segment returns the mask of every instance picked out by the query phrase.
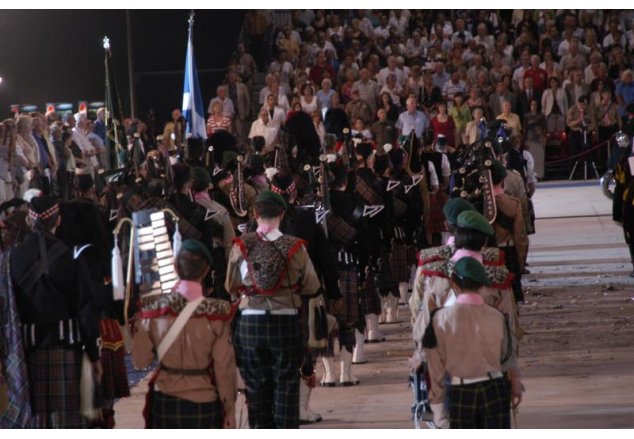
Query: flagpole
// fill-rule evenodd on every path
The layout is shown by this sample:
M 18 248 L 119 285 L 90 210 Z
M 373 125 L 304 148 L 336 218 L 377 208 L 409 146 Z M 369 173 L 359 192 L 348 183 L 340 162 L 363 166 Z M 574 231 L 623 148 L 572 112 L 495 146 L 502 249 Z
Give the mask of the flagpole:
M 194 10 L 191 10 L 188 21 L 188 37 L 184 77 L 182 113 L 186 121 L 186 138 L 204 140 L 207 138 L 205 126 L 206 126 L 203 107 L 194 54 L 193 40 Z

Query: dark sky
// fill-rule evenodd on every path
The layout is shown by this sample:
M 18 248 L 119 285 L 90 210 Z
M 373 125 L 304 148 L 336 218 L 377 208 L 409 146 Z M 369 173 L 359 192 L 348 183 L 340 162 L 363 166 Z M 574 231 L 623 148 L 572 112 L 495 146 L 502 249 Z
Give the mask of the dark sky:
M 0 75 L 3 79 L 0 89 L 0 116 L 8 114 L 10 104 L 36 104 L 43 110 L 45 102 L 54 102 L 101 101 L 104 97 L 104 52 L 101 41 L 105 34 L 110 38 L 117 80 L 125 108 L 129 104 L 126 29 L 125 10 L 93 11 L 42 11 L 0 11 Z M 159 121 L 168 118 L 170 109 L 181 106 L 187 34 L 188 10 L 158 11 L 140 11 L 131 11 L 132 41 L 137 102 L 137 116 L 144 116 L 150 107 L 155 108 Z M 245 11 L 223 11 L 205 10 L 196 12 L 194 45 L 198 69 L 223 69 L 236 46 Z M 224 76 L 223 72 L 213 73 L 198 72 L 205 106 L 215 92 L 215 88 Z

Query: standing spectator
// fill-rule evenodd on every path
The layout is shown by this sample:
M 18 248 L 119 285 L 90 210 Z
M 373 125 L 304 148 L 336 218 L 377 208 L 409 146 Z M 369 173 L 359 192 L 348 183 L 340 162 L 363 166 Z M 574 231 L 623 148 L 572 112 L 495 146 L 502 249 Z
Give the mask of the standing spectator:
M 613 99 L 609 90 L 603 90 L 600 95 L 600 100 L 599 105 L 591 104 L 591 108 L 594 121 L 594 125 L 597 129 L 598 141 L 601 143 L 610 139 L 612 135 L 621 129 L 622 125 L 622 121 L 618 114 L 617 106 Z M 612 162 L 609 165 L 615 164 L 618 156 L 618 145 L 613 144 L 616 142 L 609 142 L 607 146 L 610 150 L 609 154 Z M 601 164 L 605 163 L 606 154 L 604 153 L 605 149 L 599 149 Z
M 562 71 L 558 63 L 554 59 L 552 51 L 546 51 L 544 54 L 544 62 L 540 63 L 540 67 L 546 71 L 548 78 L 550 84 L 550 78 L 555 77 L 562 79 L 563 75 Z
M 246 124 L 251 112 L 251 105 L 250 94 L 247 86 L 244 84 L 238 81 L 238 74 L 234 71 L 229 71 L 227 75 L 227 90 L 228 98 L 235 104 L 234 109 L 236 110 L 234 115 L 232 132 L 239 137 L 246 137 Z
M 321 111 L 314 111 L 311 115 L 313 125 L 317 134 L 319 138 L 322 149 L 325 147 L 325 137 L 326 133 L 324 123 L 322 122 Z
M 523 86 L 523 79 L 526 73 L 531 67 L 531 59 L 530 55 L 528 51 L 523 51 L 520 56 L 520 66 L 513 71 L 512 80 L 513 91 L 521 91 Z
M 568 105 L 566 95 L 564 91 L 560 86 L 560 80 L 556 77 L 550 77 L 549 82 L 550 87 L 542 93 L 542 111 L 546 119 L 548 131 L 549 133 L 556 132 L 564 132 L 566 125 L 565 117 L 568 112 Z
M 261 71 L 265 71 L 266 55 L 266 35 L 269 25 L 267 18 L 263 11 L 259 10 L 251 10 L 247 12 L 245 19 L 245 30 L 251 50 Z
M 330 106 L 326 113 L 324 120 L 324 124 L 326 133 L 335 135 L 339 141 L 343 139 L 343 129 L 346 128 L 350 129 L 350 125 L 348 117 L 339 99 L 339 95 L 336 93 L 332 95 Z
M 602 58 L 600 52 L 596 51 L 591 53 L 590 58 L 590 64 L 585 68 L 584 73 L 584 80 L 586 84 L 591 85 L 593 81 L 598 75 L 600 66 L 602 62 Z
M 217 131 L 222 130 L 226 131 L 230 133 L 232 132 L 231 122 L 230 118 L 222 113 L 222 102 L 217 101 L 212 104 L 211 113 L 208 117 L 206 127 L 208 137 L 212 135 Z
M 438 112 L 431 122 L 434 133 L 434 146 L 437 142 L 438 136 L 441 135 L 445 137 L 446 144 L 449 152 L 453 152 L 453 148 L 457 148 L 456 137 L 455 138 L 456 129 L 454 121 L 447 113 L 447 108 L 446 103 L 442 102 L 438 104 Z
M 319 103 L 319 108 L 328 108 L 330 104 L 331 97 L 335 92 L 332 88 L 332 81 L 326 77 L 321 83 L 321 89 L 318 91 L 316 96 Z
M 379 86 L 384 86 L 386 83 L 389 75 L 393 75 L 398 85 L 402 87 L 405 83 L 406 78 L 404 73 L 402 69 L 398 68 L 397 62 L 397 58 L 394 56 L 389 56 L 387 59 L 387 66 L 379 71 L 377 79 Z
M 471 88 L 477 83 L 477 78 L 478 74 L 483 73 L 488 76 L 488 70 L 483 64 L 483 60 L 481 55 L 474 56 L 472 62 L 472 66 L 468 70 L 468 83 Z
M 278 55 L 277 59 L 272 62 L 269 67 L 268 73 L 271 74 L 279 73 L 280 81 L 281 82 L 289 86 L 294 78 L 294 70 L 293 65 L 288 60 L 288 52 L 283 49 L 280 50 L 278 50 Z
M 299 55 L 300 49 L 300 45 L 301 41 L 298 42 L 296 38 L 294 38 L 292 34 L 290 25 L 285 25 L 281 33 L 277 43 L 277 47 L 279 51 L 285 51 L 288 55 L 291 62 L 295 62 Z
M 590 96 L 590 87 L 583 82 L 583 75 L 581 70 L 577 69 L 573 69 L 572 78 L 572 82 L 565 87 L 565 90 L 568 102 L 568 108 L 572 107 L 578 100 L 582 96 Z
M 380 147 L 386 144 L 392 145 L 395 139 L 396 130 L 395 123 L 387 119 L 387 111 L 382 108 L 377 111 L 377 121 L 372 124 L 371 131 L 376 143 L 377 147 Z
M 399 117 L 399 112 L 397 106 L 393 104 L 390 94 L 386 92 L 387 93 L 381 93 L 380 98 L 380 102 L 379 109 L 382 109 L 386 111 L 387 120 L 391 121 L 395 124 Z
M 340 87 L 340 94 L 343 98 L 344 103 L 349 102 L 352 98 L 352 92 L 355 82 L 355 75 L 353 70 L 350 69 L 345 72 L 345 82 L 342 83 Z
M 462 93 L 455 93 L 453 101 L 453 106 L 449 110 L 448 114 L 453 119 L 456 132 L 455 138 L 458 143 L 466 143 L 467 141 L 465 135 L 466 126 L 469 121 L 471 121 L 471 112 L 468 106 L 464 102 L 464 98 Z
M 319 109 L 319 103 L 317 99 L 314 95 L 314 90 L 312 84 L 306 83 L 302 88 L 302 94 L 300 97 L 300 101 L 302 109 L 306 113 L 310 114 L 314 111 Z
M 473 119 L 467 123 L 465 131 L 466 144 L 469 145 L 477 141 L 480 137 L 480 121 L 484 116 L 484 112 L 482 107 L 475 107 L 472 112 Z
M 451 80 L 447 82 L 443 85 L 442 92 L 443 98 L 450 108 L 453 104 L 453 98 L 456 93 L 466 93 L 467 87 L 465 82 L 460 79 L 460 71 L 454 71 L 451 76 Z
M 511 103 L 508 101 L 504 101 L 502 105 L 502 112 L 495 119 L 501 119 L 506 121 L 507 127 L 511 129 L 511 137 L 517 139 L 521 139 L 522 135 L 522 125 L 518 115 L 511 112 Z
M 385 93 L 389 94 L 392 100 L 393 104 L 400 108 L 402 107 L 401 101 L 404 91 L 401 85 L 397 82 L 396 75 L 390 74 L 387 78 L 385 83 L 380 91 L 381 94 Z
M 327 61 L 325 53 L 322 49 L 317 54 L 315 65 L 310 69 L 309 78 L 313 83 L 317 84 L 321 84 L 321 81 L 327 76 L 332 79 L 336 78 L 335 72 L 332 66 L 325 61 Z
M 440 88 L 434 85 L 432 75 L 427 69 L 423 74 L 422 86 L 419 92 L 419 101 L 422 108 L 429 117 L 433 117 L 436 111 L 436 106 L 443 101 L 442 93 Z
M 100 138 L 105 145 L 106 139 L 105 115 L 105 107 L 100 107 L 96 113 L 96 119 L 94 122 L 93 133 L 100 137 Z
M 445 65 L 441 62 L 436 62 L 434 65 L 434 72 L 432 75 L 433 84 L 441 90 L 442 90 L 444 86 L 447 82 L 451 80 L 451 75 L 445 71 Z
M 227 87 L 223 85 L 217 87 L 217 96 L 211 100 L 208 109 L 208 113 L 211 114 L 215 102 L 219 102 L 222 106 L 222 114 L 230 119 L 232 119 L 235 112 L 233 102 L 227 96 Z
M 495 44 L 495 40 L 493 36 L 488 34 L 489 32 L 485 23 L 479 23 L 477 27 L 477 34 L 474 38 L 477 45 L 483 45 L 487 53 L 490 54 L 493 50 Z
M 536 176 L 542 179 L 545 177 L 545 148 L 547 137 L 547 133 L 546 120 L 543 114 L 539 110 L 538 100 L 532 99 L 529 103 L 529 111 L 524 115 L 523 124 L 525 131 L 524 143 L 525 147 L 532 155 L 534 159 Z
M 530 67 L 524 71 L 524 78 L 528 77 L 532 77 L 532 85 L 535 91 L 541 96 L 541 94 L 547 86 L 548 75 L 546 71 L 540 67 L 540 59 L 538 55 L 532 55 L 530 58 Z M 525 81 L 523 85 L 526 85 Z
M 524 79 L 524 84 L 523 91 L 519 93 L 517 107 L 517 113 L 521 121 L 523 121 L 526 114 L 530 113 L 530 105 L 531 101 L 536 100 L 539 104 L 541 101 L 541 91 L 537 90 L 533 87 L 533 76 L 526 76 Z
M 469 96 L 465 103 L 469 108 L 469 109 L 472 114 L 474 110 L 478 108 L 484 111 L 485 105 L 486 107 L 486 102 L 484 98 L 480 96 L 479 91 L 477 87 L 472 87 L 469 91 Z
M 283 108 L 279 106 L 277 102 L 277 98 L 274 94 L 270 94 L 267 98 L 266 104 L 263 108 L 267 110 L 269 117 L 269 124 L 279 129 L 284 124 L 286 119 L 285 114 L 286 114 Z
M 494 118 L 502 112 L 502 105 L 505 101 L 509 102 L 513 102 L 513 97 L 512 93 L 508 90 L 504 81 L 501 81 L 496 84 L 496 92 L 490 95 L 489 100 L 489 108 L 491 112 L 490 117 Z
M 264 108 L 260 110 L 258 119 L 252 123 L 248 138 L 252 139 L 257 136 L 262 136 L 265 140 L 265 147 L 261 154 L 265 154 L 273 150 L 273 146 L 277 138 L 279 128 L 274 123 L 270 123 L 268 111 Z
M 634 83 L 632 69 L 626 69 L 621 74 L 621 82 L 617 85 L 615 93 L 618 106 L 619 116 L 625 121 L 627 114 L 625 108 L 634 102 Z
M 567 71 L 573 68 L 579 69 L 582 71 L 584 70 L 587 64 L 586 59 L 583 53 L 581 53 L 580 44 L 578 38 L 572 38 L 569 47 L 568 53 L 561 57 L 560 64 L 563 71 Z
M 360 117 L 365 123 L 371 123 L 372 119 L 372 115 L 371 110 L 368 104 L 360 98 L 359 90 L 354 90 L 352 93 L 352 100 L 346 104 L 345 111 L 350 121 L 353 121 Z
M 360 79 L 353 84 L 352 90 L 358 90 L 359 92 L 360 98 L 368 104 L 373 114 L 376 113 L 377 105 L 379 94 L 379 86 L 376 81 L 371 79 L 369 69 L 364 68 L 359 71 Z
M 421 139 L 424 131 L 429 127 L 429 119 L 423 112 L 416 109 L 416 99 L 413 97 L 409 97 L 406 102 L 407 111 L 401 113 L 396 124 L 398 130 L 400 135 L 407 136 L 414 130 L 417 139 Z

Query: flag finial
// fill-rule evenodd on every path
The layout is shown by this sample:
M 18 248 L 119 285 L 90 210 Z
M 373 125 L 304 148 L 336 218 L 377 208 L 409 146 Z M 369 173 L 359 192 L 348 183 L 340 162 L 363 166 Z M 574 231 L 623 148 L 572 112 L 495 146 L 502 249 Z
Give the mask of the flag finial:
M 190 29 L 191 29 L 194 23 L 194 18 L 195 14 L 194 10 L 191 10 L 190 13 L 188 21 Z
M 105 50 L 109 50 L 110 48 L 110 41 L 108 37 L 106 36 L 105 35 L 102 41 L 103 43 L 103 47 Z

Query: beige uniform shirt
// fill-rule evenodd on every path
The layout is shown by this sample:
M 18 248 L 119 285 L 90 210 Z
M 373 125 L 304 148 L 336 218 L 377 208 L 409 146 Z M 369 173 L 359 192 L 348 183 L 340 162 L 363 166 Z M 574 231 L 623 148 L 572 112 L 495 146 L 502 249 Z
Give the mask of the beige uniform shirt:
M 491 372 L 499 372 L 503 369 L 501 362 L 507 351 L 507 337 L 503 315 L 495 309 L 487 305 L 474 305 L 457 303 L 452 306 L 440 310 L 435 314 L 433 322 L 437 343 L 436 348 L 425 348 L 431 381 L 429 398 L 431 403 L 443 403 L 445 399 L 445 375 L 462 378 L 476 378 L 485 376 Z
M 500 226 L 497 221 L 493 224 L 497 243 L 500 245 L 505 242 L 513 241 L 517 250 L 520 267 L 523 270 L 528 250 L 529 243 L 522 211 L 521 202 L 516 198 L 506 194 L 502 194 L 495 197 L 498 210 L 502 212 L 510 218 L 514 218 L 513 231 L 510 231 Z
M 202 370 L 211 365 L 214 377 L 214 385 L 208 375 L 187 376 L 160 371 L 156 381 L 156 390 L 172 396 L 198 403 L 211 402 L 220 400 L 226 413 L 233 410 L 237 393 L 236 386 L 236 363 L 231 337 L 229 302 L 206 298 L 196 310 L 162 360 L 162 364 L 170 369 L 189 370 Z M 160 316 L 149 318 L 140 318 L 136 323 L 132 344 L 132 363 L 137 368 L 148 368 L 156 356 L 156 350 L 176 318 L 170 312 Z M 150 306 L 149 312 L 155 312 L 169 308 L 176 312 L 180 312 L 185 302 L 180 303 L 180 307 L 172 304 L 156 303 Z M 217 307 L 222 308 L 226 320 L 219 319 Z
M 299 295 L 314 295 L 319 291 L 321 284 L 306 249 L 303 245 L 292 257 L 283 276 L 279 289 L 271 296 L 260 295 L 248 296 L 244 295 L 240 296 L 240 291 L 242 287 L 251 285 L 246 262 L 238 245 L 234 244 L 229 257 L 225 287 L 230 294 L 240 298 L 240 309 L 270 310 L 296 308 L 300 308 L 302 303 Z M 266 235 L 267 239 L 273 241 L 282 236 L 278 229 Z
M 225 248 L 225 257 L 228 258 L 233 244 L 233 240 L 235 237 L 235 231 L 228 210 L 218 202 L 210 199 L 197 199 L 196 202 L 207 209 L 213 212 L 218 212 L 209 220 L 215 222 L 223 227 L 223 232 L 222 243 L 214 243 L 214 246 L 221 245 Z

